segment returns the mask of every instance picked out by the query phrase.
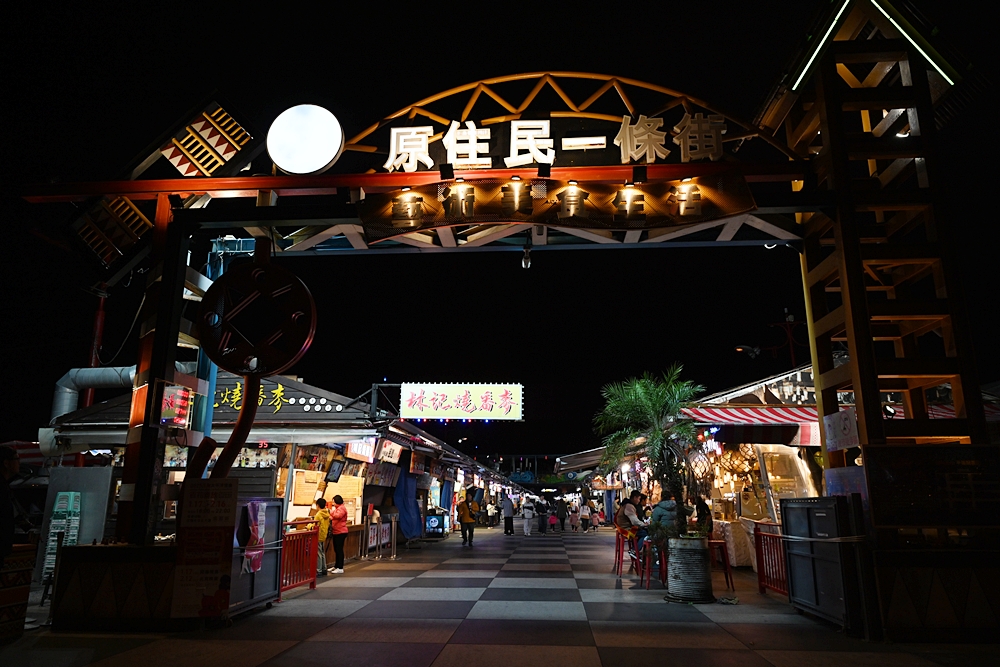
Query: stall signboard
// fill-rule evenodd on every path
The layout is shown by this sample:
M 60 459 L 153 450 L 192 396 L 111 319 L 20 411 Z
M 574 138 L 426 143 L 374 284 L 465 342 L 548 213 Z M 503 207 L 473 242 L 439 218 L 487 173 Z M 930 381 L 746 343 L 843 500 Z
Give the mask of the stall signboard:
M 394 487 L 397 481 L 400 469 L 399 466 L 386 462 L 379 463 L 367 466 L 365 473 L 365 483 L 369 485 L 389 487 Z
M 433 383 L 402 383 L 401 388 L 400 417 L 406 419 L 504 420 L 521 421 L 523 417 L 522 405 L 523 387 L 519 384 Z
M 433 461 L 430 463 L 429 474 L 433 477 L 439 479 L 444 479 L 444 472 L 445 468 L 443 464 L 438 461 Z
M 828 451 L 837 451 L 859 446 L 860 442 L 858 433 L 856 411 L 854 407 L 849 407 L 832 415 L 823 416 L 823 420 L 826 438 L 826 446 Z
M 444 474 L 444 479 L 447 481 L 456 481 L 457 477 L 456 469 L 450 467 L 445 469 Z
M 460 488 L 465 482 L 465 471 L 461 468 L 456 468 L 456 483 Z
M 238 480 L 234 478 L 221 479 L 187 479 L 183 487 L 183 511 L 178 529 L 178 546 L 171 613 L 172 618 L 222 617 L 228 613 L 238 486 Z
M 403 446 L 384 438 L 379 441 L 375 456 L 380 461 L 386 462 L 394 464 L 398 462 L 403 450 Z
M 409 473 L 419 476 L 425 474 L 427 467 L 427 456 L 412 451 L 411 455 Z
M 375 444 L 373 441 L 367 439 L 365 440 L 353 441 L 346 444 L 345 455 L 348 458 L 369 463 L 374 462 Z

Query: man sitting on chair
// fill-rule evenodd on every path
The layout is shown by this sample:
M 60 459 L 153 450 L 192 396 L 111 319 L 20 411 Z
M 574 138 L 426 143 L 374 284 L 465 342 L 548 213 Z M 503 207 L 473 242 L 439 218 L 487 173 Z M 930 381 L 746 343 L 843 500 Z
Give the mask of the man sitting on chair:
M 636 507 L 642 493 L 638 490 L 633 490 L 630 495 L 628 500 L 623 501 L 615 516 L 615 525 L 622 533 L 635 535 L 637 548 L 641 545 L 648 533 L 645 523 L 639 518 Z

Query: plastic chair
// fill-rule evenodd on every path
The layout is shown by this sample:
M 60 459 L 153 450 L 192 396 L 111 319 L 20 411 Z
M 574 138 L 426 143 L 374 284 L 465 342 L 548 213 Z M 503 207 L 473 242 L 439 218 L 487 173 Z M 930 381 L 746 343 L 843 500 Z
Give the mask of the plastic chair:
M 616 534 L 615 555 L 615 569 L 618 576 L 622 576 L 625 554 L 626 549 L 630 551 L 630 558 L 632 566 L 637 572 L 642 573 L 642 568 L 638 554 L 635 553 L 635 537 L 638 530 L 632 529 L 624 531 L 616 526 L 615 529 Z
M 725 540 L 715 539 L 710 539 L 708 542 L 709 550 L 712 563 L 714 565 L 717 555 L 721 558 L 727 587 L 735 591 L 734 582 L 730 563 L 728 555 L 728 549 Z

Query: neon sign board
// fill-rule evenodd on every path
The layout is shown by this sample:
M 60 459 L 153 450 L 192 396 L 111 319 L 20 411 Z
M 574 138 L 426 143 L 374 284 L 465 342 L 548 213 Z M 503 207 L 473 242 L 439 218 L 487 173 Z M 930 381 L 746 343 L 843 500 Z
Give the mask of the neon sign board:
M 518 421 L 523 419 L 522 407 L 523 387 L 519 384 L 433 383 L 403 383 L 401 388 L 400 417 L 406 419 L 505 420 Z

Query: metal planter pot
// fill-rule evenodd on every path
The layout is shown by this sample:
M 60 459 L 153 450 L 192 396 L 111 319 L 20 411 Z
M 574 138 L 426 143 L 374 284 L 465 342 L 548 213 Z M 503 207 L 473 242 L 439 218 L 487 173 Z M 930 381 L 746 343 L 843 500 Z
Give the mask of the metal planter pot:
M 712 590 L 712 579 L 707 537 L 680 537 L 668 539 L 667 599 L 672 602 L 687 603 L 710 603 L 715 602 Z

